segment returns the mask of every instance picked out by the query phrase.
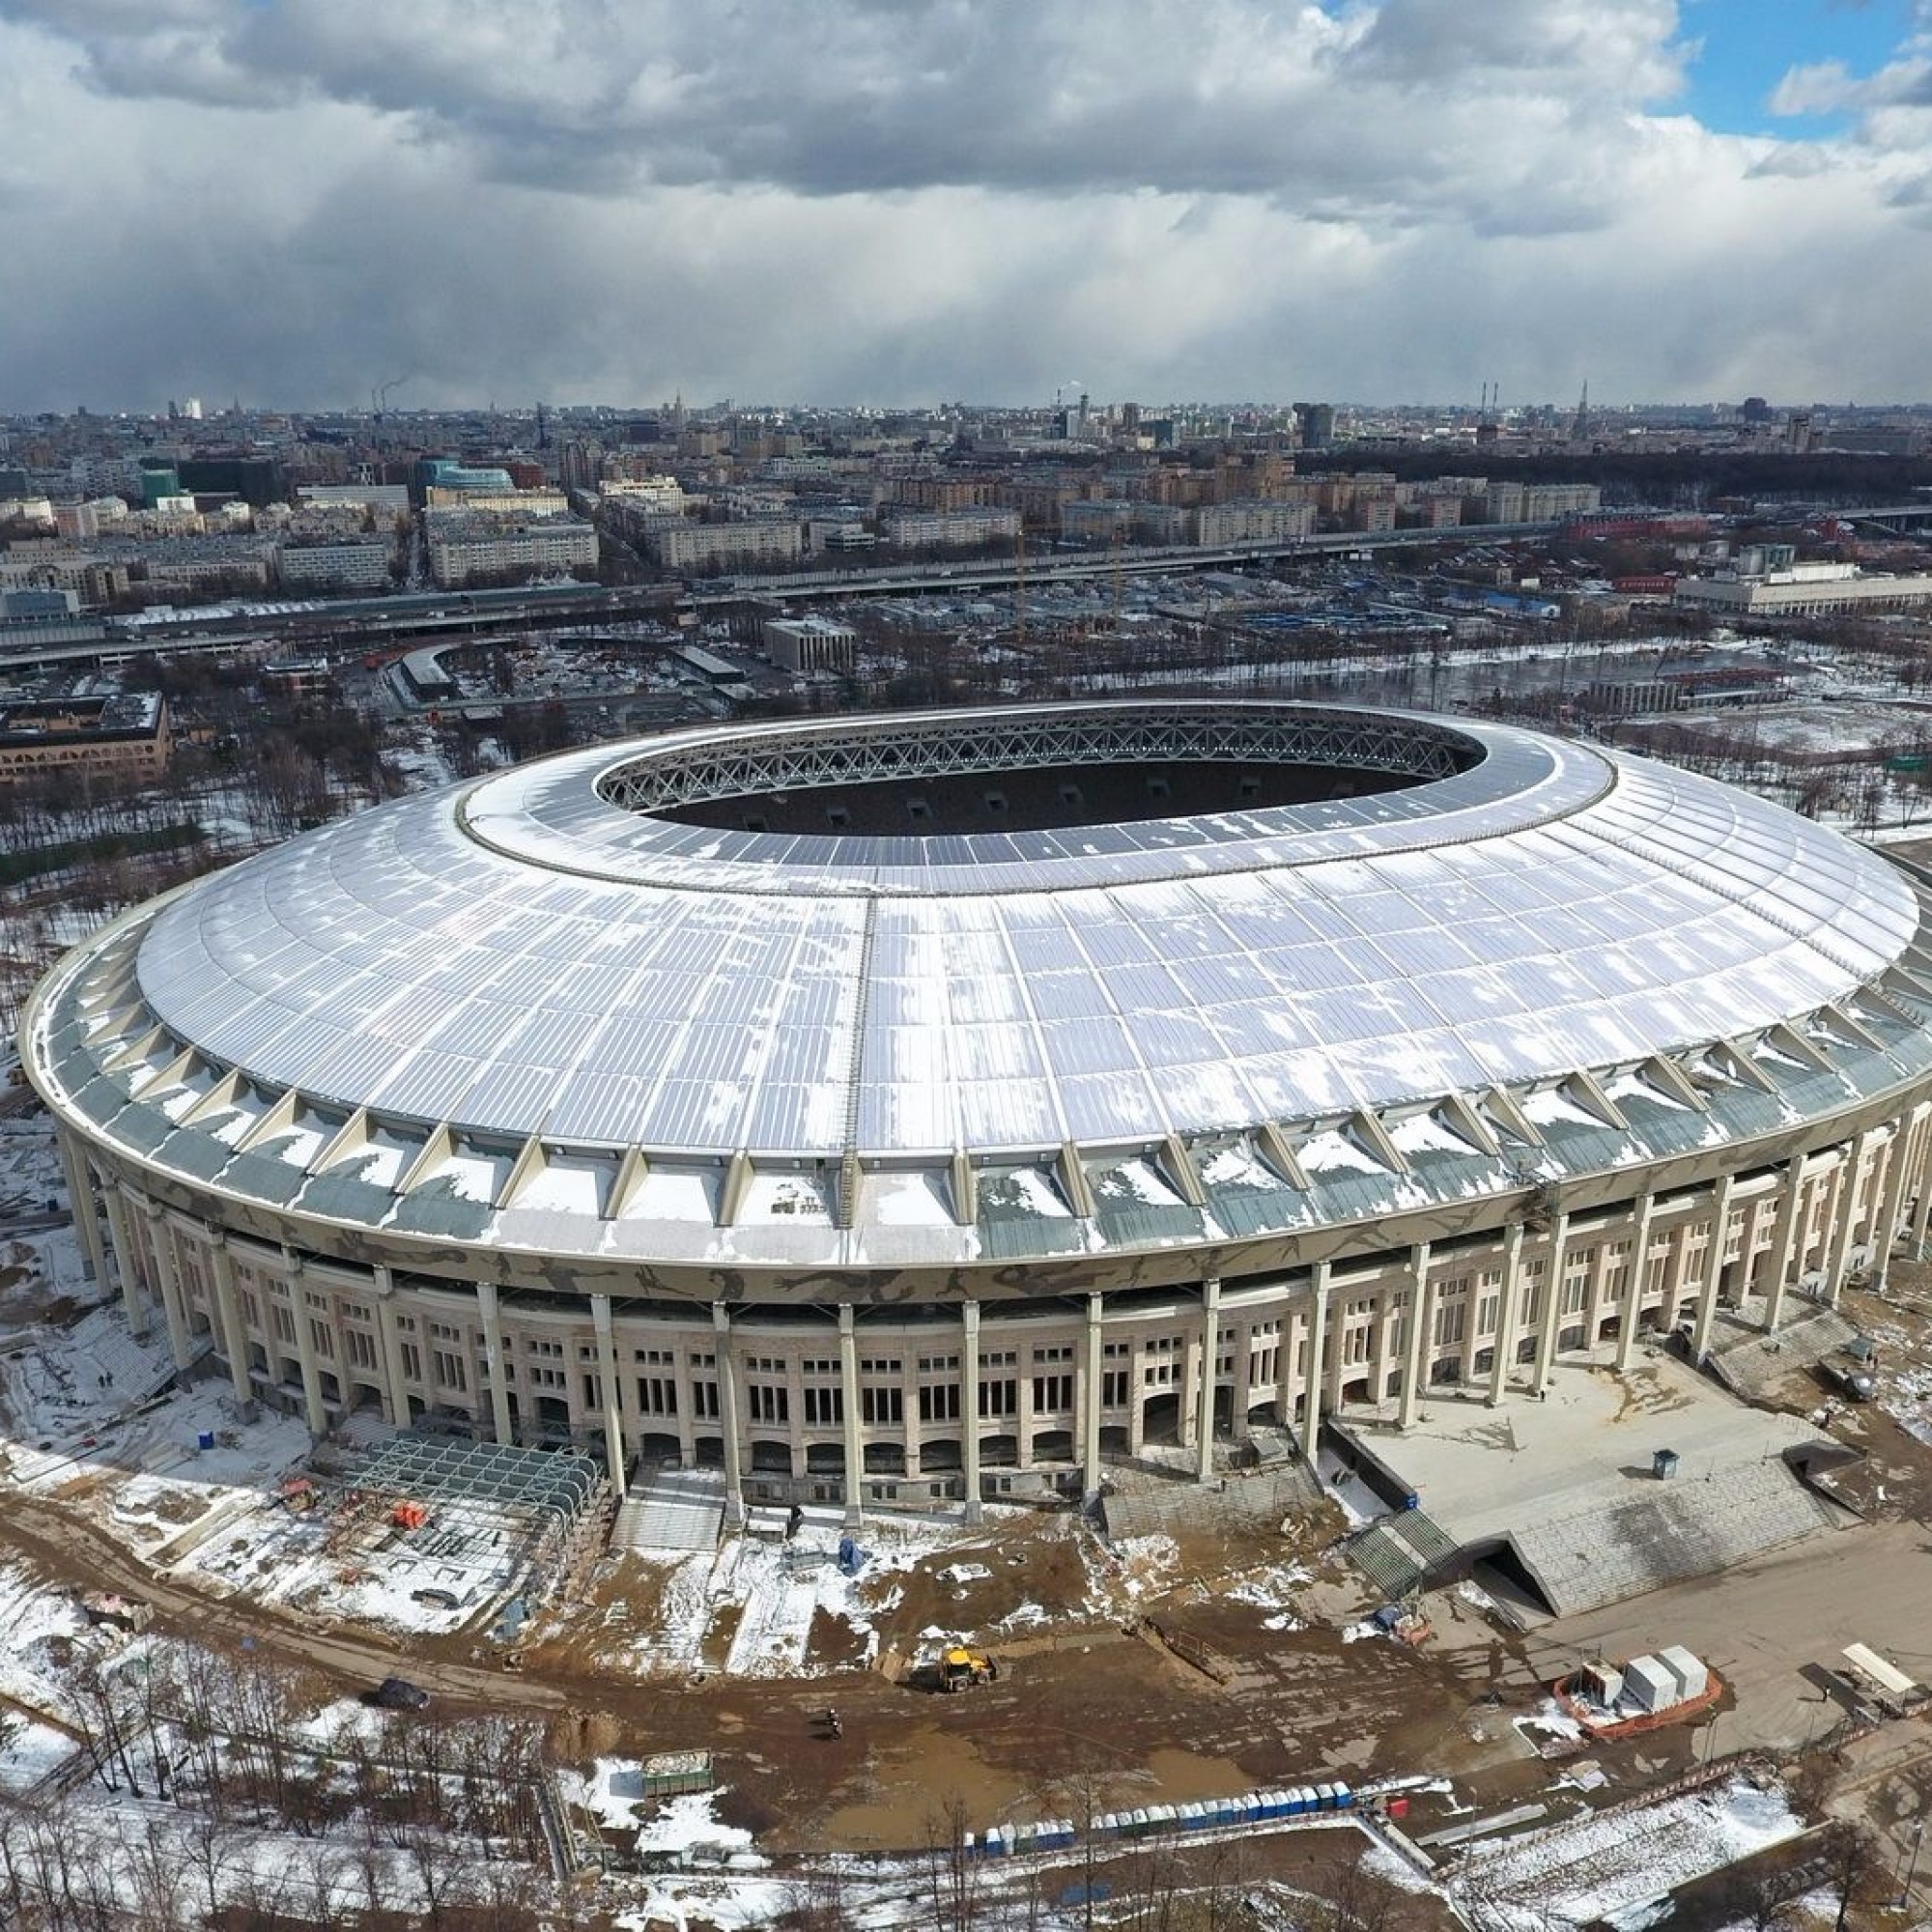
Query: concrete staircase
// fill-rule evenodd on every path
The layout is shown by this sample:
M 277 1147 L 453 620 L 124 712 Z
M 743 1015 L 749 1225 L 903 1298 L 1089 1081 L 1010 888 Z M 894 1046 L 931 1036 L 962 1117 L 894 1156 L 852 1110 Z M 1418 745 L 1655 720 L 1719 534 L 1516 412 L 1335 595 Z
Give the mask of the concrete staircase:
M 726 1497 L 724 1477 L 721 1470 L 673 1468 L 658 1469 L 630 1491 L 619 1505 L 611 1539 L 611 1548 L 670 1553 L 717 1549 L 722 1532 Z

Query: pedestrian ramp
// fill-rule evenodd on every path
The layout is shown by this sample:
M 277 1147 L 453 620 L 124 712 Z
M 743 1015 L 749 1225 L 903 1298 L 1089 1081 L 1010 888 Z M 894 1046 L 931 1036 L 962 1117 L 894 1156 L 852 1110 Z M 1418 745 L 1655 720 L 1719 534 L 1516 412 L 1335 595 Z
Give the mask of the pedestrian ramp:
M 679 1552 L 716 1549 L 721 1537 L 726 1502 L 725 1479 L 722 1470 L 673 1467 L 656 1470 L 632 1489 L 619 1507 L 611 1538 L 612 1547 L 647 1552 Z

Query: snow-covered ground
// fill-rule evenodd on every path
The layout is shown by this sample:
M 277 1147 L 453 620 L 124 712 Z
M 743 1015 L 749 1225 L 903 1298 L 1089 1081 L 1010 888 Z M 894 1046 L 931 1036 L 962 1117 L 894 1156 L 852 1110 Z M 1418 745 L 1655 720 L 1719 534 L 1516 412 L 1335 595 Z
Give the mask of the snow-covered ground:
M 1743 1778 L 1711 1790 L 1684 1795 L 1644 1809 L 1589 1813 L 1546 1830 L 1471 1849 L 1458 1861 L 1450 1888 L 1466 1921 L 1481 1932 L 1546 1932 L 1631 1915 L 1639 1923 L 1642 1910 L 1690 1880 L 1796 1835 L 1803 1828 L 1779 1789 L 1761 1790 Z

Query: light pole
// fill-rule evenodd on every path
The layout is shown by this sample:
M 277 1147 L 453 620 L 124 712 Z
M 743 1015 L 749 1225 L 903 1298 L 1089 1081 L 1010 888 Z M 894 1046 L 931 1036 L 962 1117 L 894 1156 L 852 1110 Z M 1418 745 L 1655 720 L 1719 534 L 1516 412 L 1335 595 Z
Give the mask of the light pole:
M 1901 1855 L 1905 1870 L 1895 1909 L 1903 1911 L 1909 1908 L 1916 1880 L 1916 1868 L 1924 1828 L 1924 1818 L 1920 1818 L 1915 1822 L 1909 1853 Z

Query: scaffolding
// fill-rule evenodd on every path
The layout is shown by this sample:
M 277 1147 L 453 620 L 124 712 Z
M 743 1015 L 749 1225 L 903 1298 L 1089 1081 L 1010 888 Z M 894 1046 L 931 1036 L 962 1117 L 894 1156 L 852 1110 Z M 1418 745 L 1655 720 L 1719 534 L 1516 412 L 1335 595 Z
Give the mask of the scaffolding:
M 575 1450 L 540 1450 L 492 1442 L 408 1434 L 387 1441 L 353 1478 L 356 1490 L 403 1499 L 484 1504 L 509 1511 L 550 1515 L 566 1531 L 591 1506 L 605 1476 L 596 1461 Z

